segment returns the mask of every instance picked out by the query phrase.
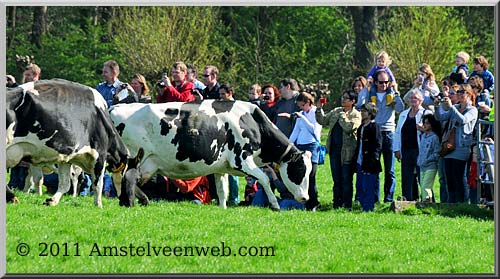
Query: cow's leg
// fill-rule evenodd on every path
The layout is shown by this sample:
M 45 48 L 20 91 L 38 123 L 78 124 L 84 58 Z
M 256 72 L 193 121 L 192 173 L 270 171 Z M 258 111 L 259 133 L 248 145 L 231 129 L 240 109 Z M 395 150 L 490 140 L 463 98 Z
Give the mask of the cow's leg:
M 145 194 L 135 182 L 136 181 L 132 177 L 126 178 L 128 177 L 123 177 L 122 173 L 113 173 L 112 176 L 114 183 L 116 189 L 120 189 L 119 194 L 117 190 L 117 195 L 119 198 L 119 206 L 133 206 L 135 197 L 139 198 L 139 203 L 142 205 L 149 205 L 149 199 Z M 138 171 L 135 170 L 130 172 L 124 172 L 129 176 L 138 175 Z M 133 183 L 135 185 L 129 185 Z
M 256 178 L 262 186 L 267 196 L 273 210 L 280 210 L 278 202 L 271 188 L 270 184 L 270 180 L 268 176 L 254 163 L 252 157 L 248 157 L 246 160 L 242 160 L 242 170 L 243 172 Z
M 222 208 L 227 209 L 226 202 L 229 190 L 228 189 L 228 175 L 226 174 L 223 175 L 219 174 L 214 174 L 218 198 L 219 200 L 219 204 Z
M 105 160 L 98 159 L 94 168 L 93 181 L 94 181 L 93 185 L 94 195 L 94 203 L 97 207 L 102 208 L 102 196 L 103 184 L 105 169 Z
M 71 170 L 71 178 L 70 176 L 71 181 L 71 185 L 73 190 L 73 195 L 71 196 L 75 197 L 78 195 L 79 191 L 79 177 L 81 173 L 82 175 L 83 170 L 79 167 L 75 165 L 71 165 L 70 172 Z
M 28 173 L 25 179 L 25 185 L 23 191 L 23 192 L 28 193 L 32 185 L 34 185 L 33 172 L 35 167 L 31 165 L 28 169 Z
M 41 167 L 30 165 L 29 169 L 28 170 L 28 175 L 26 178 L 25 183 L 24 192 L 28 192 L 33 185 L 36 193 L 37 191 L 39 195 L 42 195 L 43 173 L 42 167 Z
M 38 194 L 42 195 L 43 176 L 42 167 L 39 167 L 31 165 L 30 166 L 28 170 L 28 174 L 24 183 L 24 187 L 23 192 L 28 193 L 32 185 L 33 187 L 34 185 L 35 192 L 38 192 Z
M 45 203 L 43 204 L 47 205 L 56 206 L 59 202 L 63 194 L 64 194 L 69 191 L 70 185 L 70 169 L 71 165 L 67 163 L 59 163 L 58 168 L 58 178 L 59 180 L 57 192 L 50 198 L 46 199 Z
M 138 199 L 140 204 L 146 206 L 149 204 L 149 199 L 145 193 L 139 188 L 141 187 L 135 186 L 135 195 Z
M 160 164 L 150 157 L 149 157 L 142 162 L 140 168 L 141 179 L 140 183 L 139 183 L 141 187 L 152 178 L 155 174 L 159 173 L 163 173 L 162 172 L 158 167 Z M 140 187 L 136 186 L 135 189 L 135 196 L 139 199 L 139 203 L 142 205 L 148 205 L 149 203 L 149 199 L 145 193 L 144 193 Z

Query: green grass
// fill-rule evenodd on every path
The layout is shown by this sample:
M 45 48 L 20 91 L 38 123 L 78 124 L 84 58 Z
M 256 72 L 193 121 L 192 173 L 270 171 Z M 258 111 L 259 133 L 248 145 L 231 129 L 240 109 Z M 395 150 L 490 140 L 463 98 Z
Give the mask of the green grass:
M 291 211 L 274 212 L 268 209 L 241 207 L 233 207 L 223 210 L 216 206 L 198 206 L 188 203 L 156 202 L 147 207 L 120 208 L 116 199 L 104 199 L 102 209 L 93 207 L 93 198 L 64 196 L 57 207 L 48 207 L 41 205 L 46 197 L 18 193 L 21 203 L 17 205 L 7 204 L 7 232 L 6 255 L 8 273 L 494 273 L 494 223 L 492 211 L 468 205 L 451 209 L 407 209 L 401 215 L 390 212 L 388 204 L 377 204 L 375 213 L 362 213 L 357 205 L 352 212 L 331 209 L 332 187 L 329 165 L 321 165 L 317 177 L 320 202 L 324 205 L 319 212 Z M 147 246 L 147 241 L 152 246 L 204 246 L 231 247 L 233 255 L 240 246 L 273 247 L 275 256 L 230 256 L 226 257 L 204 256 L 105 256 L 89 255 L 95 242 L 100 246 Z M 58 256 L 40 256 L 41 248 L 39 243 L 57 243 L 61 247 L 68 242 L 68 256 L 64 256 L 61 249 Z M 31 248 L 30 255 L 22 257 L 16 253 L 16 247 L 21 243 L 27 243 Z M 399 162 L 396 169 L 398 179 L 396 196 L 400 193 Z M 74 244 L 78 243 L 80 256 L 74 256 Z M 240 191 L 243 198 L 244 179 L 240 178 Z

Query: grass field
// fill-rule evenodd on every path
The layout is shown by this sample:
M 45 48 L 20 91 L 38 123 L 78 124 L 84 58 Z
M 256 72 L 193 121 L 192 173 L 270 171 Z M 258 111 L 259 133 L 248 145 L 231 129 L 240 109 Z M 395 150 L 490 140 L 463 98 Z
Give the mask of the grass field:
M 357 205 L 352 212 L 331 209 L 332 194 L 330 173 L 328 165 L 321 165 L 317 177 L 322 208 L 319 212 L 289 211 L 274 212 L 268 209 L 233 207 L 223 210 L 216 206 L 198 206 L 188 203 L 156 202 L 147 207 L 120 208 L 116 199 L 104 199 L 103 210 L 93 207 L 93 198 L 64 196 L 57 207 L 41 206 L 46 197 L 18 193 L 21 203 L 17 205 L 7 204 L 7 273 L 494 273 L 494 228 L 493 211 L 465 205 L 452 210 L 423 210 L 411 208 L 398 215 L 390 211 L 387 204 L 378 204 L 374 213 L 362 213 Z M 398 179 L 396 196 L 400 194 L 399 163 L 396 170 Z M 19 256 L 27 250 L 21 243 L 27 244 L 30 248 L 28 256 Z M 240 189 L 242 198 L 244 181 L 240 178 Z M 435 193 L 439 193 L 436 181 Z

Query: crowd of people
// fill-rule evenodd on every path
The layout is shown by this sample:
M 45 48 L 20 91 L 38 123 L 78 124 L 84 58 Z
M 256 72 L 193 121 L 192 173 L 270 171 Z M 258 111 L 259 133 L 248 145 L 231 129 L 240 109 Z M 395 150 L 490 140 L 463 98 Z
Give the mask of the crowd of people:
M 488 69 L 488 61 L 482 55 L 473 59 L 473 71 L 469 73 L 468 63 L 470 56 L 462 51 L 456 54 L 455 61 L 456 66 L 440 81 L 441 89 L 429 64 L 423 64 L 417 69 L 413 87 L 403 96 L 399 93 L 395 77 L 390 69 L 391 57 L 383 50 L 375 55 L 376 63 L 366 76 L 359 76 L 354 79 L 350 88 L 344 90 L 341 96 L 341 105 L 325 113 L 320 96 L 302 91 L 295 79 L 289 78 L 280 80 L 277 84 L 251 85 L 248 92 L 248 101 L 258 106 L 278 128 L 300 150 L 311 152 L 312 169 L 309 179 L 309 200 L 304 204 L 297 202 L 281 181 L 278 169 L 275 165 L 264 166 L 264 172 L 269 176 L 273 190 L 278 189 L 280 208 L 316 211 L 320 205 L 316 180 L 321 132 L 324 127 L 328 132 L 326 143 L 333 183 L 333 209 L 344 208 L 350 211 L 354 203 L 359 203 L 363 211 L 373 211 L 376 202 L 393 202 L 396 188 L 395 161 L 401 162 L 401 190 L 403 199 L 411 201 L 436 202 L 433 186 L 437 174 L 439 178 L 440 203 L 478 203 L 477 189 L 477 172 L 484 171 L 477 168 L 477 156 L 472 156 L 478 140 L 494 141 L 493 125 L 478 132 L 478 119 L 488 120 L 493 109 L 494 77 Z M 234 89 L 229 83 L 219 84 L 219 69 L 212 65 L 205 66 L 202 72 L 202 81 L 198 81 L 198 67 L 178 61 L 173 64 L 168 72 L 155 82 L 155 89 L 150 89 L 143 75 L 136 73 L 128 83 L 119 80 L 120 69 L 117 61 L 109 60 L 104 63 L 102 70 L 103 81 L 96 86 L 96 90 L 103 96 L 109 107 L 121 103 L 152 103 L 151 90 L 157 90 L 155 103 L 174 102 L 189 102 L 213 99 L 234 101 Z M 210 203 L 217 195 L 213 175 L 187 180 L 174 180 L 158 175 L 146 185 L 152 189 L 159 187 L 161 194 L 154 197 L 172 200 L 189 200 L 199 204 Z M 245 177 L 246 184 L 243 200 L 239 198 L 238 177 L 230 175 L 228 205 L 268 207 L 269 202 L 265 192 L 253 177 Z M 10 187 L 22 189 L 29 164 L 22 162 L 11 170 Z M 32 63 L 24 71 L 24 82 L 35 81 L 40 78 L 40 68 Z M 106 174 L 104 190 L 108 198 L 116 195 L 111 178 Z M 7 87 L 19 86 L 11 75 L 7 77 Z M 383 198 L 380 193 L 380 173 L 384 170 Z M 492 192 L 480 195 L 492 200 Z M 357 182 L 353 188 L 354 174 Z

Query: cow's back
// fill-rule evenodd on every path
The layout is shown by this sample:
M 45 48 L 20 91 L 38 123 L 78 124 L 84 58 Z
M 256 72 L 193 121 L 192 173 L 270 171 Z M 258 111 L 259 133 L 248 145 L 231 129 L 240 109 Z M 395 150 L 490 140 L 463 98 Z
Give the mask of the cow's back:
M 104 101 L 100 95 L 89 87 L 79 84 L 63 80 L 44 80 L 25 84 L 10 93 L 16 95 L 15 100 L 16 105 L 8 104 L 8 113 L 10 108 L 14 107 L 14 123 L 12 133 L 12 141 L 6 145 L 20 143 L 29 144 L 35 150 L 25 149 L 27 158 L 34 163 L 54 163 L 58 161 L 64 161 L 80 165 L 88 171 L 93 169 L 92 161 L 96 159 L 104 150 L 98 150 L 104 145 L 95 142 L 108 142 L 107 131 L 103 131 L 102 120 L 106 112 Z M 108 126 L 113 128 L 108 118 Z

